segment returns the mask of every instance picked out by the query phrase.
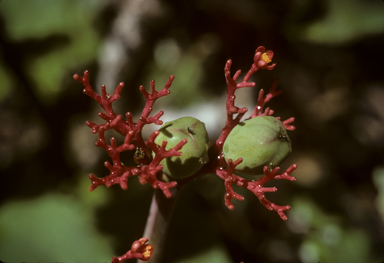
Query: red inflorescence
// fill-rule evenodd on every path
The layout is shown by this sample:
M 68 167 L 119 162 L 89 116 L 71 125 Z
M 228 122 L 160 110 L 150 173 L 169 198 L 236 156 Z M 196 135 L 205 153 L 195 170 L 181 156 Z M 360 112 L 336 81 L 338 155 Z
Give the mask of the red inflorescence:
M 148 242 L 148 238 L 143 237 L 133 242 L 130 250 L 125 254 L 121 256 L 117 257 L 112 257 L 111 263 L 119 263 L 125 261 L 125 260 L 134 258 L 139 259 L 143 261 L 148 261 L 151 257 L 152 254 L 154 250 L 154 247 L 150 244 L 145 244 Z
M 100 117 L 107 122 L 99 125 L 91 122 L 87 122 L 93 133 L 98 133 L 98 139 L 94 144 L 104 149 L 112 160 L 112 164 L 107 161 L 105 165 L 111 173 L 101 179 L 92 174 L 88 177 L 92 180 L 91 191 L 100 185 L 110 186 L 118 183 L 122 189 L 127 189 L 128 178 L 137 175 L 142 184 L 147 183 L 151 184 L 153 188 L 162 190 L 166 197 L 171 197 L 170 188 L 177 186 L 177 181 L 165 182 L 159 180 L 163 168 L 160 162 L 165 158 L 182 155 L 180 150 L 188 142 L 184 139 L 172 149 L 166 151 L 166 141 L 160 147 L 153 142 L 160 132 L 154 131 L 148 140 L 143 140 L 141 131 L 144 125 L 153 123 L 159 125 L 163 124 L 160 118 L 164 113 L 161 111 L 149 118 L 154 103 L 158 98 L 168 95 L 174 76 L 170 77 L 163 89 L 157 92 L 155 88 L 155 81 L 150 82 L 151 92 L 147 93 L 142 85 L 139 89 L 147 101 L 138 122 L 133 122 L 131 112 L 125 113 L 126 119 L 115 113 L 112 107 L 112 103 L 119 98 L 124 84 L 120 83 L 115 90 L 112 96 L 106 93 L 105 86 L 101 86 L 101 95 L 95 94 L 89 82 L 89 74 L 86 70 L 83 77 L 75 74 L 73 78 L 84 85 L 84 93 L 94 99 L 104 109 L 105 113 L 99 113 Z M 265 192 L 276 192 L 276 187 L 263 187 L 264 183 L 275 179 L 296 180 L 290 175 L 298 166 L 294 164 L 281 174 L 278 167 L 271 170 L 267 167 L 264 168 L 264 176 L 258 180 L 250 181 L 234 174 L 235 167 L 242 162 L 242 158 L 225 162 L 222 153 L 224 142 L 233 128 L 239 123 L 248 109 L 235 107 L 235 91 L 240 88 L 256 86 L 254 82 L 249 82 L 250 77 L 260 69 L 272 70 L 277 64 L 271 63 L 273 56 L 273 51 L 265 51 L 265 47 L 258 47 L 255 53 L 254 61 L 249 70 L 242 80 L 237 81 L 242 71 L 238 70 L 232 77 L 230 72 L 232 61 L 228 60 L 224 69 L 227 85 L 226 122 L 221 134 L 214 145 L 209 149 L 209 160 L 200 171 L 186 180 L 189 180 L 203 174 L 212 173 L 223 179 L 226 190 L 225 199 L 225 204 L 229 209 L 233 209 L 232 199 L 242 200 L 245 198 L 233 191 L 233 184 L 248 189 L 258 197 L 261 203 L 269 209 L 276 211 L 283 220 L 288 220 L 284 212 L 290 208 L 289 206 L 279 206 L 269 201 L 265 196 Z M 260 90 L 257 103 L 253 112 L 249 118 L 261 116 L 271 116 L 274 112 L 269 108 L 264 108 L 265 104 L 275 97 L 281 94 L 282 90 L 276 90 L 277 84 L 277 79 L 265 96 L 264 91 Z M 136 150 L 134 159 L 138 165 L 133 167 L 127 167 L 120 160 L 120 154 L 125 151 L 131 151 Z M 123 145 L 117 145 L 115 138 L 111 138 L 109 143 L 105 140 L 104 132 L 113 129 L 125 137 Z M 290 118 L 282 122 L 286 129 L 292 131 L 296 128 L 291 124 L 295 118 Z M 151 151 L 155 154 L 153 158 Z
M 254 62 L 241 82 L 236 82 L 241 73 L 239 69 L 231 78 L 230 71 L 232 61 L 228 60 L 224 69 L 227 85 L 227 102 L 226 106 L 227 112 L 227 120 L 221 134 L 212 150 L 219 156 L 218 160 L 221 166 L 217 166 L 214 172 L 224 180 L 226 191 L 225 198 L 225 205 L 231 210 L 235 206 L 231 203 L 231 199 L 243 200 L 244 197 L 234 192 L 233 185 L 237 185 L 251 191 L 259 198 L 260 202 L 270 210 L 276 211 L 283 220 L 287 220 L 287 216 L 283 212 L 291 208 L 288 206 L 279 206 L 271 202 L 265 197 L 264 193 L 277 191 L 276 187 L 262 187 L 263 184 L 274 179 L 284 179 L 292 181 L 296 179 L 290 175 L 297 167 L 296 163 L 290 167 L 283 173 L 277 174 L 279 167 L 277 167 L 270 172 L 268 166 L 264 167 L 264 176 L 256 181 L 250 181 L 233 174 L 236 166 L 242 162 L 242 157 L 234 161 L 231 160 L 226 164 L 221 154 L 225 140 L 230 132 L 240 121 L 248 109 L 244 107 L 240 109 L 234 105 L 235 97 L 234 93 L 237 89 L 245 87 L 251 87 L 255 86 L 255 82 L 249 82 L 250 76 L 260 69 L 265 69 L 272 70 L 277 64 L 269 64 L 273 57 L 273 51 L 265 51 L 265 47 L 258 47 L 254 57 Z M 269 116 L 273 114 L 273 110 L 269 108 L 264 108 L 265 104 L 270 101 L 273 97 L 280 95 L 282 91 L 276 89 L 278 81 L 275 80 L 268 94 L 264 95 L 264 90 L 260 90 L 257 104 L 250 118 L 261 116 Z M 282 122 L 287 130 L 294 130 L 296 126 L 290 125 L 295 119 L 290 118 Z M 238 116 L 234 117 L 235 112 Z

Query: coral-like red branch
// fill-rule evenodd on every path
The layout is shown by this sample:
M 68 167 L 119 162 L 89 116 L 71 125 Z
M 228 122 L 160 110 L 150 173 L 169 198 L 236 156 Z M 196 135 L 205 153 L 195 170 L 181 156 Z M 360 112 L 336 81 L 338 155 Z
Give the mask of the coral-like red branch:
M 146 144 L 153 152 L 155 156 L 149 165 L 140 165 L 136 167 L 126 167 L 120 160 L 120 154 L 122 151 L 135 149 L 135 145 L 129 144 L 130 140 L 127 138 L 123 145 L 117 146 L 116 141 L 113 137 L 110 139 L 111 143 L 109 146 L 105 141 L 103 128 L 99 128 L 99 140 L 95 142 L 95 145 L 106 150 L 114 163 L 105 162 L 105 166 L 110 170 L 110 174 L 107 177 L 99 178 L 92 174 L 88 177 L 92 180 L 92 184 L 89 189 L 92 191 L 100 185 L 104 185 L 109 187 L 115 184 L 120 184 L 121 188 L 125 190 L 128 188 L 127 182 L 129 176 L 139 175 L 139 179 L 141 184 L 150 183 L 154 189 L 161 189 L 166 197 L 171 198 L 171 193 L 169 189 L 174 187 L 177 185 L 177 181 L 165 182 L 157 179 L 157 174 L 164 168 L 160 163 L 163 159 L 174 156 L 180 156 L 181 154 L 180 149 L 187 143 L 186 139 L 180 141 L 176 146 L 169 150 L 165 150 L 167 143 L 165 140 L 160 147 L 154 143 L 155 138 L 159 135 L 159 131 L 154 131 L 146 142 Z M 131 131 L 126 138 L 132 137 L 133 132 Z
M 268 107 L 264 109 L 265 104 L 275 97 L 282 94 L 284 92 L 281 90 L 276 90 L 278 82 L 277 78 L 273 83 L 268 93 L 264 96 L 264 91 L 262 88 L 259 92 L 258 101 L 255 107 L 253 112 L 249 118 L 253 118 L 259 116 L 268 116 L 273 115 L 274 111 Z M 286 129 L 291 131 L 295 130 L 295 125 L 290 125 L 294 120 L 295 119 L 292 117 L 282 122 Z M 279 117 L 276 118 L 280 119 Z
M 151 244 L 147 244 L 148 240 L 148 238 L 143 237 L 138 240 L 134 241 L 132 245 L 130 250 L 125 254 L 121 256 L 117 257 L 112 257 L 111 263 L 120 263 L 128 259 L 132 259 L 134 258 L 139 259 L 143 261 L 147 261 L 151 258 L 153 251 L 154 253 L 154 248 Z
M 265 104 L 275 97 L 282 94 L 284 92 L 281 90 L 276 90 L 278 82 L 277 78 L 273 83 L 268 93 L 264 96 L 264 91 L 262 88 L 259 92 L 258 101 L 255 107 L 253 112 L 249 118 L 253 118 L 259 116 L 268 116 L 273 115 L 274 111 L 268 107 L 264 109 Z M 295 119 L 292 117 L 282 122 L 286 129 L 291 131 L 295 130 L 295 125 L 290 125 L 294 120 Z
M 181 156 L 181 152 L 180 149 L 187 143 L 187 139 L 181 140 L 176 146 L 169 150 L 166 150 L 167 141 L 163 141 L 161 146 L 158 146 L 154 141 L 160 132 L 158 131 L 154 131 L 146 142 L 146 145 L 154 152 L 155 156 L 152 161 L 148 166 L 141 166 L 140 182 L 143 184 L 147 182 L 151 184 L 155 189 L 157 188 L 161 189 L 166 197 L 170 198 L 172 196 L 169 189 L 177 185 L 177 181 L 167 182 L 163 182 L 157 179 L 156 174 L 161 171 L 163 167 L 160 163 L 163 159 L 174 156 Z
M 111 96 L 106 92 L 106 88 L 103 84 L 101 87 L 101 95 L 98 95 L 93 89 L 89 82 L 89 71 L 84 71 L 83 78 L 77 74 L 74 75 L 73 78 L 84 85 L 83 93 L 87 95 L 96 101 L 104 109 L 105 113 L 99 113 L 99 116 L 106 121 L 110 122 L 116 118 L 117 116 L 112 107 L 112 103 L 120 98 L 120 94 L 124 86 L 124 82 L 120 82 L 116 88 L 113 95 Z M 116 130 L 120 133 L 124 135 L 128 132 L 127 125 L 123 122 L 119 122 L 119 126 Z M 97 128 L 101 126 L 90 122 L 86 124 L 91 127 L 93 133 L 99 132 Z
M 296 127 L 294 125 L 290 125 L 290 123 L 291 123 L 296 119 L 293 117 L 291 117 L 286 120 L 282 121 L 283 125 L 284 125 L 286 130 L 290 130 L 291 131 L 295 130 Z
M 155 81 L 150 81 L 151 93 L 146 92 L 144 86 L 140 86 L 139 88 L 146 100 L 144 108 L 138 122 L 137 123 L 133 122 L 131 112 L 126 112 L 126 120 L 123 119 L 122 115 L 117 115 L 112 108 L 112 103 L 120 98 L 120 94 L 124 86 L 123 82 L 119 83 L 112 96 L 106 93 L 106 89 L 104 85 L 101 86 L 101 95 L 99 95 L 93 91 L 92 87 L 89 82 L 89 74 L 86 70 L 83 77 L 81 77 L 76 73 L 73 78 L 84 85 L 83 93 L 94 99 L 104 109 L 105 113 L 99 113 L 99 117 L 106 121 L 106 123 L 99 125 L 92 122 L 87 122 L 87 125 L 91 128 L 93 133 L 97 133 L 102 126 L 104 130 L 113 129 L 123 135 L 126 136 L 129 131 L 133 131 L 132 142 L 137 148 L 145 153 L 145 155 L 140 162 L 140 164 L 148 164 L 152 158 L 151 154 L 145 146 L 145 142 L 141 132 L 144 125 L 153 123 L 159 125 L 163 123 L 159 118 L 163 115 L 162 110 L 152 117 L 148 117 L 152 111 L 153 105 L 157 99 L 170 94 L 169 89 L 175 77 L 171 75 L 163 88 L 158 93 L 155 89 Z
M 224 198 L 225 200 L 225 204 L 230 210 L 234 209 L 234 205 L 232 204 L 231 199 L 234 198 L 241 201 L 244 200 L 244 197 L 234 192 L 232 185 L 233 184 L 237 182 L 237 180 L 241 179 L 243 179 L 233 174 L 235 167 L 243 161 L 242 158 L 240 158 L 234 162 L 230 159 L 228 162 L 228 170 L 226 171 L 221 169 L 215 173 L 218 175 L 223 179 L 224 179 L 224 184 L 226 189 L 226 193 Z
M 253 82 L 249 82 L 250 77 L 256 72 L 260 69 L 265 69 L 272 70 L 276 65 L 277 63 L 269 64 L 273 57 L 273 51 L 265 51 L 265 47 L 260 46 L 256 50 L 254 57 L 254 61 L 247 73 L 241 81 L 237 83 L 237 80 L 241 74 L 241 70 L 236 71 L 232 78 L 230 72 L 232 63 L 231 59 L 227 61 L 224 69 L 227 86 L 227 100 L 226 105 L 227 117 L 225 126 L 222 130 L 222 132 L 220 136 L 217 140 L 214 146 L 216 152 L 221 152 L 224 142 L 226 138 L 232 129 L 239 123 L 241 119 L 248 110 L 246 107 L 238 108 L 235 104 L 235 98 L 236 100 L 235 91 L 238 89 L 246 87 L 254 87 L 256 84 Z M 261 96 L 259 95 L 258 106 L 262 108 L 266 102 L 267 102 L 273 97 L 281 93 L 280 91 L 275 91 L 272 85 L 271 91 L 264 99 L 263 95 L 263 91 L 261 91 Z M 268 109 L 265 114 L 272 114 L 274 112 Z M 263 105 L 259 104 L 262 100 Z M 236 118 L 233 116 L 237 114 Z
M 96 146 L 104 149 L 112 159 L 112 164 L 107 161 L 104 164 L 109 171 L 111 171 L 109 175 L 103 178 L 98 178 L 92 174 L 88 177 L 92 180 L 92 184 L 88 190 L 92 191 L 100 185 L 105 185 L 107 188 L 115 184 L 120 184 L 121 188 L 125 190 L 128 188 L 127 182 L 129 176 L 137 175 L 140 171 L 134 167 L 126 167 L 120 160 L 120 153 L 126 151 L 132 150 L 136 147 L 131 142 L 133 134 L 133 131 L 129 131 L 122 145 L 117 146 L 116 140 L 113 136 L 110 140 L 110 145 L 106 142 L 104 134 L 104 127 L 102 126 L 98 129 L 99 134 L 98 139 L 95 143 Z
M 290 166 L 285 172 L 278 174 L 279 167 L 269 170 L 268 166 L 264 166 L 264 176 L 259 179 L 254 181 L 250 181 L 238 176 L 233 174 L 235 167 L 242 162 L 241 158 L 234 162 L 230 159 L 228 162 L 228 167 L 227 171 L 222 168 L 217 169 L 216 174 L 224 180 L 226 191 L 224 198 L 226 206 L 230 209 L 234 209 L 234 206 L 231 201 L 233 198 L 241 201 L 245 199 L 243 196 L 236 193 L 233 189 L 233 184 L 247 189 L 254 193 L 258 198 L 263 205 L 268 209 L 272 211 L 276 211 L 283 220 L 287 220 L 287 217 L 284 212 L 290 209 L 290 206 L 279 206 L 271 202 L 266 198 L 265 193 L 268 192 L 276 192 L 278 188 L 274 187 L 262 187 L 267 182 L 276 179 L 283 179 L 293 181 L 296 179 L 294 177 L 289 175 L 297 168 L 296 164 Z
M 263 205 L 268 209 L 272 211 L 276 211 L 283 220 L 287 220 L 288 218 L 283 212 L 290 209 L 290 206 L 279 206 L 269 201 L 265 196 L 265 192 L 276 192 L 278 188 L 274 187 L 262 187 L 267 182 L 276 179 L 282 179 L 292 181 L 296 180 L 295 177 L 289 175 L 297 168 L 297 164 L 292 164 L 287 170 L 282 173 L 278 174 L 278 172 L 280 169 L 279 167 L 275 167 L 275 168 L 271 170 L 266 166 L 264 168 L 264 176 L 256 181 L 248 182 L 247 189 L 253 192 L 258 198 Z
M 123 119 L 122 115 L 117 115 L 112 108 L 112 103 L 119 99 L 124 83 L 119 83 L 112 96 L 106 93 L 105 85 L 101 86 L 101 95 L 98 95 L 92 88 L 89 82 L 89 72 L 85 71 L 83 77 L 76 74 L 72 77 L 84 85 L 83 92 L 87 95 L 95 100 L 104 109 L 105 113 L 100 112 L 98 116 L 107 122 L 99 125 L 89 121 L 85 123 L 92 129 L 92 133 L 98 133 L 98 139 L 95 143 L 95 145 L 104 149 L 112 160 L 112 164 L 108 161 L 104 164 L 110 172 L 109 175 L 102 178 L 98 178 L 93 174 L 88 175 L 92 182 L 88 190 L 92 191 L 102 184 L 108 187 L 118 183 L 123 190 L 128 189 L 128 177 L 136 175 L 140 175 L 140 183 L 150 183 L 154 189 L 160 188 L 168 198 L 171 196 L 169 188 L 176 186 L 176 182 L 163 183 L 156 178 L 156 175 L 163 167 L 159 164 L 161 160 L 170 156 L 178 156 L 182 153 L 178 152 L 186 142 L 182 142 L 173 149 L 166 151 L 164 147 L 157 151 L 152 150 L 155 154 L 154 160 L 152 154 L 146 145 L 151 148 L 154 144 L 153 140 L 158 135 L 158 131 L 154 132 L 148 141 L 144 141 L 142 137 L 142 130 L 144 125 L 153 123 L 159 125 L 164 123 L 159 119 L 163 114 L 163 110 L 151 117 L 149 116 L 152 111 L 153 104 L 158 99 L 171 93 L 169 89 L 175 76 L 170 76 L 164 87 L 159 91 L 155 91 L 155 81 L 151 81 L 149 94 L 143 86 L 138 87 L 146 100 L 144 108 L 138 122 L 134 123 L 131 112 L 126 113 L 126 120 Z M 137 167 L 128 167 L 123 164 L 120 159 L 120 154 L 125 151 L 130 151 L 136 149 L 134 160 L 139 164 Z M 112 129 L 125 136 L 123 144 L 118 146 L 114 137 L 110 138 L 110 144 L 106 143 L 105 135 L 105 131 Z
M 272 98 L 282 94 L 282 90 L 276 90 L 277 84 L 278 84 L 278 80 L 276 79 L 273 83 L 270 89 L 269 93 L 264 96 L 264 91 L 262 88 L 259 92 L 258 101 L 252 114 L 250 118 L 256 117 L 259 116 L 268 116 L 273 114 L 274 112 L 270 108 L 266 108 L 263 113 L 263 111 L 265 104 L 271 100 Z
M 132 123 L 136 129 L 141 132 L 140 133 L 136 133 L 135 137 L 134 137 L 133 141 L 137 146 L 141 150 L 145 152 L 147 158 L 150 160 L 151 154 L 145 146 L 145 143 L 142 138 L 141 131 L 144 125 L 153 123 L 157 125 L 162 125 L 164 122 L 158 119 L 165 113 L 163 111 L 159 111 L 157 114 L 152 117 L 148 117 L 152 111 L 152 107 L 156 100 L 162 97 L 170 94 L 170 88 L 175 77 L 172 74 L 163 88 L 163 89 L 158 92 L 155 89 L 155 82 L 153 79 L 150 83 L 151 92 L 147 93 L 143 85 L 139 87 L 139 88 L 144 97 L 145 97 L 146 101 L 144 108 L 138 122 L 136 124 Z M 131 116 L 129 120 L 132 120 Z
M 265 197 L 264 193 L 269 192 L 274 192 L 278 189 L 274 187 L 263 187 L 263 184 L 274 179 L 284 179 L 292 181 L 296 179 L 289 174 L 296 169 L 297 165 L 293 165 L 283 173 L 277 174 L 280 168 L 276 167 L 270 172 L 268 166 L 264 168 L 264 176 L 258 180 L 254 181 L 250 181 L 234 174 L 235 167 L 242 162 L 242 157 L 235 161 L 229 159 L 227 164 L 223 156 L 222 150 L 225 140 L 233 128 L 240 123 L 241 119 L 248 110 L 246 107 L 240 108 L 235 105 L 235 91 L 240 88 L 256 86 L 254 82 L 248 82 L 251 76 L 260 69 L 265 69 L 272 70 L 277 64 L 271 63 L 273 56 L 273 51 L 265 51 L 265 48 L 261 46 L 256 49 L 253 63 L 247 73 L 241 81 L 238 81 L 242 71 L 238 70 L 232 77 L 230 72 L 231 70 L 232 61 L 228 60 L 224 68 L 227 87 L 226 116 L 227 115 L 226 123 L 221 134 L 209 151 L 210 160 L 193 178 L 198 175 L 208 173 L 214 173 L 224 180 L 226 192 L 224 199 L 226 206 L 230 209 L 235 209 L 231 199 L 243 200 L 245 198 L 233 190 L 233 184 L 247 189 L 251 191 L 259 198 L 260 202 L 270 210 L 276 211 L 283 220 L 288 219 L 284 213 L 290 206 L 279 206 L 271 202 Z M 269 108 L 264 108 L 266 104 L 273 98 L 283 93 L 277 89 L 278 80 L 275 80 L 272 85 L 270 91 L 264 96 L 264 90 L 260 90 L 256 106 L 250 118 L 261 116 L 271 116 L 274 112 Z M 293 130 L 296 128 L 292 124 L 295 118 L 290 118 L 282 122 L 287 130 Z

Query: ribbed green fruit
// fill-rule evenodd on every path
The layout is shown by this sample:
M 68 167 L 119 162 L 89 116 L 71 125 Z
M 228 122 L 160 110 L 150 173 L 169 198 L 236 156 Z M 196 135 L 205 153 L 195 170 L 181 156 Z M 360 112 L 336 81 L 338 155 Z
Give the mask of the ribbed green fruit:
M 223 152 L 226 162 L 231 158 L 234 162 L 239 158 L 243 158 L 243 162 L 236 166 L 236 171 L 243 173 L 255 175 L 263 173 L 263 167 L 266 166 L 272 168 L 277 166 L 285 160 L 292 151 L 291 142 L 288 136 L 285 128 L 281 121 L 272 116 L 258 116 L 240 123 L 232 129 L 225 142 L 223 148 Z
M 181 148 L 182 155 L 166 158 L 160 162 L 163 166 L 163 171 L 168 175 L 174 178 L 179 179 L 190 176 L 197 172 L 208 160 L 209 138 L 204 123 L 192 117 L 183 117 L 166 123 L 159 129 L 160 133 L 155 140 L 156 144 L 161 145 L 163 141 L 167 141 L 166 151 L 177 145 L 182 139 L 186 139 L 189 141 Z

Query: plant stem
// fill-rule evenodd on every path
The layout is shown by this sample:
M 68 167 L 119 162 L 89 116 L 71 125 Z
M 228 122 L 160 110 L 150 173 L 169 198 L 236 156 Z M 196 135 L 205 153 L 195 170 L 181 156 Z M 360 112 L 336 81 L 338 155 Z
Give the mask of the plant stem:
M 147 237 L 149 239 L 149 243 L 154 246 L 155 250 L 151 258 L 148 262 L 161 263 L 162 261 L 167 229 L 168 229 L 168 225 L 174 206 L 176 200 L 180 192 L 181 188 L 177 187 L 170 189 L 172 193 L 172 198 L 166 198 L 161 190 L 158 189 L 154 192 L 146 225 L 143 237 Z M 144 261 L 138 260 L 137 263 L 142 263 L 146 261 Z

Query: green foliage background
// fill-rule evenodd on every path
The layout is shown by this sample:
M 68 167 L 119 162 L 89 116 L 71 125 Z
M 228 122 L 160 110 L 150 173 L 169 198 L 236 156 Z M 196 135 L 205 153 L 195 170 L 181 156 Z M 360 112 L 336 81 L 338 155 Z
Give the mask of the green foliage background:
M 311 0 L 265 1 L 261 0 L 181 1 L 159 0 L 157 19 L 145 17 L 137 29 L 141 34 L 141 44 L 134 49 L 125 49 L 126 54 L 134 54 L 108 89 L 112 91 L 119 81 L 125 81 L 123 96 L 117 107 L 121 112 L 132 111 L 136 117 L 142 109 L 143 100 L 138 91 L 139 84 L 149 85 L 149 80 L 155 79 L 158 90 L 172 73 L 176 76 L 171 95 L 160 100 L 156 107 L 165 111 L 164 121 L 185 115 L 199 118 L 206 123 L 211 137 L 215 139 L 224 124 L 225 83 L 223 69 L 226 59 L 233 59 L 233 73 L 238 69 L 247 70 L 252 61 L 254 50 L 261 45 L 274 51 L 277 66 L 273 71 L 259 72 L 255 78 L 257 89 L 238 92 L 237 106 L 255 105 L 258 88 L 268 89 L 274 78 L 278 77 L 284 94 L 269 104 L 283 120 L 294 115 L 297 131 L 290 133 L 294 152 L 285 164 L 298 163 L 297 182 L 276 182 L 279 192 L 268 195 L 275 203 L 292 205 L 287 222 L 281 221 L 276 214 L 266 210 L 252 194 L 239 190 L 246 198 L 244 202 L 235 202 L 235 211 L 229 211 L 223 204 L 224 186 L 221 180 L 213 176 L 200 177 L 186 188 L 177 203 L 166 245 L 165 262 L 284 262 L 288 263 L 379 262 L 384 260 L 384 110 L 384 81 L 382 73 L 384 57 L 384 2 L 377 0 Z M 102 163 L 108 159 L 103 151 L 92 144 L 96 138 L 84 124 L 85 120 L 98 121 L 96 104 L 80 92 L 82 88 L 71 76 L 88 68 L 94 88 L 106 79 L 99 79 L 103 56 L 113 56 L 103 49 L 111 36 L 123 1 L 81 0 L 1 0 L 0 5 L 0 148 L 0 260 L 7 262 L 108 262 L 113 255 L 125 254 L 132 242 L 142 236 L 153 190 L 148 185 L 142 186 L 133 177 L 126 192 L 116 187 L 107 189 L 101 187 L 91 193 L 86 190 L 90 182 L 86 175 L 91 172 L 101 177 L 107 173 Z M 135 35 L 126 31 L 128 39 Z

